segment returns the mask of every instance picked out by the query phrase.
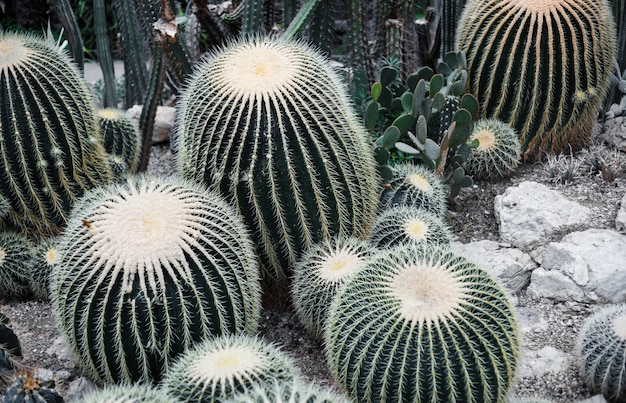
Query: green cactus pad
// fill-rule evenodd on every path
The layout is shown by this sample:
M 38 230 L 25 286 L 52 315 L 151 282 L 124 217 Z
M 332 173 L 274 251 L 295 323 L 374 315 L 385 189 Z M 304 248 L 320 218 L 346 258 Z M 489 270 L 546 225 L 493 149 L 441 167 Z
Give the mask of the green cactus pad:
M 52 304 L 59 317 L 60 327 L 83 368 L 94 379 L 111 383 L 143 381 L 157 382 L 174 358 L 192 344 L 216 335 L 256 331 L 260 309 L 259 271 L 248 232 L 236 211 L 217 194 L 175 177 L 157 177 L 143 175 L 129 178 L 123 182 L 89 191 L 75 206 L 67 227 L 60 240 L 61 259 L 53 268 L 51 291 Z
M 424 210 L 410 206 L 396 206 L 383 211 L 375 220 L 370 239 L 373 245 L 378 248 L 386 248 L 393 247 L 401 243 L 430 244 L 449 244 L 452 238 L 452 232 L 449 227 L 444 221 L 434 214 Z
M 613 17 L 608 1 L 568 0 L 521 1 L 516 0 L 475 0 L 468 2 L 460 21 L 457 36 L 457 48 L 467 55 L 469 91 L 477 97 L 480 104 L 482 117 L 497 118 L 508 123 L 518 131 L 525 155 L 539 158 L 544 152 L 553 153 L 570 152 L 570 148 L 575 150 L 587 144 L 591 137 L 598 110 L 609 88 L 616 50 L 616 31 Z
M 53 44 L 33 36 L 4 33 L 0 39 L 0 195 L 9 201 L 10 211 L 3 220 L 9 225 L 34 235 L 49 235 L 58 233 L 64 225 L 72 205 L 85 190 L 97 185 L 110 183 L 112 176 L 106 160 L 106 153 L 99 139 L 99 133 L 91 94 L 86 83 L 67 55 L 58 51 Z
M 134 122 L 126 115 L 124 111 L 112 108 L 99 109 L 96 114 L 100 128 L 101 134 L 104 140 L 104 146 L 106 151 L 109 155 L 109 161 L 112 167 L 113 172 L 118 176 L 124 173 L 133 172 L 137 169 L 139 163 L 142 144 L 142 138 L 138 128 Z
M 314 337 L 321 340 L 324 332 L 330 306 L 340 287 L 355 273 L 362 268 L 374 251 L 369 243 L 352 237 L 345 238 L 339 237 L 323 242 L 314 246 L 306 252 L 294 266 L 291 293 L 294 310 L 307 331 Z
M 144 384 L 135 384 L 131 385 L 108 385 L 103 388 L 85 393 L 80 400 L 81 403 L 172 403 L 172 400 L 161 390 L 157 389 L 150 385 Z
M 376 210 L 377 174 L 368 134 L 354 111 L 340 77 L 326 58 L 309 46 L 283 38 L 252 37 L 236 41 L 213 53 L 195 70 L 179 103 L 176 142 L 178 169 L 182 176 L 206 183 L 234 201 L 252 231 L 264 273 L 264 284 L 276 294 L 288 295 L 288 280 L 291 269 L 303 252 L 320 241 L 337 236 L 366 237 Z
M 581 329 L 577 341 L 576 350 L 580 375 L 590 390 L 595 393 L 600 393 L 610 402 L 626 402 L 626 303 L 605 307 L 588 318 Z
M 241 335 L 229 335 L 215 338 L 197 345 L 181 356 L 168 372 L 163 383 L 170 396 L 180 401 L 209 403 L 221 401 L 259 384 L 269 384 L 275 381 L 293 382 L 295 362 L 275 345 L 253 336 Z
M 503 402 L 512 384 L 519 357 L 520 340 L 513 307 L 499 285 L 483 270 L 462 257 L 441 246 L 403 245 L 379 253 L 346 283 L 332 305 L 325 337 L 327 355 L 333 377 L 358 402 Z
M 237 394 L 231 398 L 224 400 L 223 403 L 350 403 L 351 401 L 345 396 L 323 388 L 313 384 L 307 384 L 301 381 L 297 380 L 292 382 L 278 381 L 267 384 L 255 385 L 244 392 Z
M 464 165 L 467 173 L 477 178 L 498 179 L 507 177 L 518 167 L 521 157 L 521 146 L 517 132 L 507 124 L 497 119 L 480 119 L 475 124 L 474 130 L 468 141 L 468 143 L 478 140 L 478 147 L 472 150 Z
M 60 252 L 58 248 L 59 237 L 50 237 L 42 240 L 34 247 L 32 255 L 32 260 L 29 266 L 28 273 L 28 281 L 31 292 L 37 298 L 44 300 L 49 300 L 50 277 L 54 266 L 59 260 L 60 256 Z
M 446 194 L 445 187 L 442 181 L 430 170 L 426 167 L 409 163 L 402 163 L 393 167 L 393 178 L 389 183 L 387 187 L 382 193 L 380 199 L 380 211 L 396 206 L 409 205 L 430 212 L 442 218 L 447 215 Z
M 0 232 L 0 299 L 8 300 L 25 298 L 29 293 L 29 267 L 32 258 L 33 246 L 30 240 L 24 236 L 13 232 Z

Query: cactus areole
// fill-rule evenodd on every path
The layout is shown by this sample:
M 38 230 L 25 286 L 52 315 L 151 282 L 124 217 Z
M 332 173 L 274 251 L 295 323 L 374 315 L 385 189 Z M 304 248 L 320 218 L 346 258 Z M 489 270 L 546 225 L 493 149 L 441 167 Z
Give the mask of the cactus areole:
M 232 199 L 252 230 L 267 280 L 287 293 L 287 279 L 294 264 L 303 251 L 320 241 L 336 235 L 364 237 L 367 233 L 376 209 L 376 166 L 364 126 L 358 121 L 339 76 L 330 66 L 328 60 L 302 43 L 279 39 L 252 37 L 233 43 L 214 53 L 202 63 L 191 78 L 179 105 L 177 132 L 178 166 L 182 176 L 206 183 Z

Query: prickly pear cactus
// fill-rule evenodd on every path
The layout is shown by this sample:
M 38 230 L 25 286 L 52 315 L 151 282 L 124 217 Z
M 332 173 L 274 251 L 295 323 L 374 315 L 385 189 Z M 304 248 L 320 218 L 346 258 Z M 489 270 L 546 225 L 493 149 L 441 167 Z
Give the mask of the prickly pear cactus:
M 31 262 L 33 250 L 33 245 L 31 241 L 23 235 L 12 232 L 0 232 L 0 299 L 7 300 L 25 298 L 29 293 L 29 266 Z
M 3 221 L 22 231 L 37 235 L 48 235 L 56 233 L 64 226 L 71 207 L 77 198 L 86 190 L 96 185 L 110 183 L 111 172 L 106 161 L 106 154 L 99 138 L 92 97 L 86 83 L 67 55 L 56 50 L 55 46 L 37 37 L 6 33 L 0 35 L 0 139 L 0 195 L 8 201 L 10 209 Z
M 307 384 L 302 381 L 297 380 L 292 382 L 278 381 L 267 384 L 255 385 L 244 392 L 237 394 L 231 398 L 224 400 L 223 403 L 350 403 L 351 401 L 346 396 L 324 389 L 320 386 L 312 384 Z
M 171 403 L 171 399 L 161 390 L 155 388 L 150 385 L 142 384 L 134 384 L 132 385 L 107 385 L 103 388 L 88 392 L 82 395 L 81 399 L 81 403 Z
M 446 222 L 433 213 L 410 206 L 396 206 L 384 210 L 375 220 L 370 239 L 371 243 L 379 249 L 394 247 L 399 244 L 403 243 L 426 244 L 441 244 L 445 245 L 449 244 L 452 239 L 452 232 Z
M 476 178 L 499 179 L 510 176 L 515 170 L 519 164 L 521 157 L 521 146 L 517 132 L 507 124 L 498 119 L 480 119 L 475 124 L 474 130 L 468 141 L 470 143 L 477 139 L 479 145 L 472 150 L 465 163 L 465 167 L 468 174 L 472 175 Z
M 168 372 L 164 380 L 163 384 L 169 395 L 177 401 L 220 402 L 256 385 L 265 384 L 270 384 L 275 381 L 293 382 L 294 376 L 295 363 L 290 356 L 283 352 L 275 345 L 253 336 L 241 335 L 231 335 L 216 338 L 197 345 L 181 356 Z
M 603 101 L 607 92 L 616 52 L 616 30 L 611 10 L 607 1 L 568 0 L 519 1 L 515 0 L 473 0 L 468 3 L 462 15 L 457 33 L 457 48 L 466 53 L 468 64 L 469 91 L 479 99 L 482 117 L 502 119 L 518 131 L 526 156 L 540 157 L 543 152 L 554 153 L 568 152 L 586 145 L 591 137 L 599 106 Z
M 620 304 L 606 307 L 588 318 L 579 333 L 576 350 L 580 375 L 592 392 L 602 394 L 610 402 L 626 402 L 626 304 Z
M 365 127 L 357 118 L 340 77 L 333 69 L 326 58 L 304 43 L 276 38 L 254 37 L 237 41 L 211 54 L 195 71 L 179 103 L 176 143 L 179 172 L 185 177 L 206 183 L 234 201 L 253 233 L 264 274 L 264 283 L 278 295 L 287 294 L 290 271 L 302 252 L 320 241 L 340 235 L 362 237 L 367 235 L 376 210 L 378 185 L 376 167 Z
M 318 340 L 322 340 L 330 306 L 339 289 L 354 273 L 363 268 L 374 250 L 368 242 L 352 237 L 338 237 L 318 243 L 304 253 L 293 269 L 293 278 L 291 286 L 291 297 L 294 309 L 301 322 L 309 333 Z
M 109 155 L 109 159 L 113 172 L 118 176 L 128 172 L 135 172 L 139 164 L 142 141 L 141 135 L 137 126 L 123 111 L 113 108 L 99 109 L 96 114 L 100 128 L 101 134 L 104 140 L 104 146 L 106 151 Z
M 59 242 L 60 260 L 53 268 L 51 286 L 52 305 L 58 314 L 61 329 L 81 366 L 95 380 L 111 383 L 134 382 L 158 382 L 173 360 L 192 344 L 217 335 L 256 331 L 260 309 L 259 273 L 248 231 L 234 209 L 217 194 L 180 178 L 143 175 L 128 178 L 123 182 L 89 191 L 77 204 Z
M 520 340 L 513 307 L 499 285 L 483 270 L 462 257 L 441 246 L 401 245 L 380 253 L 346 283 L 337 296 L 332 306 L 325 335 L 326 351 L 332 374 L 337 381 L 357 402 L 503 402 L 512 384 L 519 358 Z

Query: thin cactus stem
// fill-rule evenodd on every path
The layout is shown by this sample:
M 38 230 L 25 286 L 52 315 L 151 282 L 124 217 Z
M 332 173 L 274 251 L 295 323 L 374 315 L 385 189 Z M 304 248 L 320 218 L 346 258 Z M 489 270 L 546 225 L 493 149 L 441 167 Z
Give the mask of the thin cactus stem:
M 320 0 L 320 6 L 316 8 L 316 9 L 309 24 L 308 37 L 311 43 L 315 43 L 319 50 L 326 55 L 331 55 L 333 48 L 333 42 L 335 21 L 337 13 L 335 2 L 332 0 Z
M 247 35 L 251 34 L 260 33 L 263 28 L 263 8 L 264 0 L 243 0 L 244 6 L 243 21 L 241 29 L 242 33 Z
M 287 28 L 284 32 L 283 35 L 285 39 L 295 39 L 304 29 L 313 16 L 321 0 L 307 0 L 300 9 Z
M 456 29 L 463 9 L 466 3 L 466 0 L 442 0 L 439 8 L 441 15 L 441 44 L 440 55 L 444 55 L 447 53 L 455 50 L 455 43 Z
M 82 73 L 84 67 L 83 42 L 80 29 L 77 22 L 69 0 L 52 0 L 51 2 L 68 36 L 68 41 L 72 57 Z
M 369 82 L 373 82 L 375 74 L 374 67 L 369 61 L 369 46 L 367 38 L 364 16 L 364 7 L 367 5 L 358 0 L 353 0 L 348 2 L 348 18 L 350 27 L 350 31 L 348 37 L 349 42 L 348 47 L 352 52 L 351 57 L 353 67 L 357 69 L 361 68 L 365 70 Z
M 103 107 L 117 107 L 118 100 L 117 99 L 114 67 L 110 49 L 110 43 L 107 31 L 106 11 L 104 0 L 93 0 L 94 28 L 97 43 L 98 61 L 103 74 L 104 86 L 103 103 Z

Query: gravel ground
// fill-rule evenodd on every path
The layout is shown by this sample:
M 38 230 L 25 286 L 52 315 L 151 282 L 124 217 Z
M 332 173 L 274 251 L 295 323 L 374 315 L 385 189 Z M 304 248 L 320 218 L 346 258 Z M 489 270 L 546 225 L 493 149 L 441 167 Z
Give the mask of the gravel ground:
M 568 196 L 593 209 L 595 228 L 613 227 L 619 201 L 626 191 L 626 175 L 622 167 L 626 167 L 626 157 L 615 154 L 620 161 L 624 162 L 621 167 L 616 165 L 617 178 L 610 184 L 599 175 L 588 175 L 582 164 L 579 172 L 571 183 L 562 183 L 559 169 L 543 164 L 528 164 L 522 167 L 510 178 L 496 183 L 484 182 L 477 183 L 473 188 L 464 190 L 450 210 L 450 223 L 461 243 L 484 239 L 499 240 L 497 224 L 493 212 L 493 198 L 509 187 L 526 180 L 532 180 L 548 184 Z M 21 341 L 24 355 L 21 364 L 28 367 L 40 368 L 43 374 L 54 374 L 59 392 L 65 395 L 81 378 L 80 371 L 59 345 L 60 339 L 49 304 L 41 301 L 0 303 L 0 310 L 12 320 L 14 329 Z M 267 339 L 277 343 L 294 356 L 299 364 L 299 371 L 305 378 L 327 387 L 336 388 L 326 364 L 322 345 L 308 335 L 300 325 L 296 316 L 291 311 L 283 312 L 265 308 L 261 318 L 259 334 Z M 523 342 L 525 350 L 537 350 L 544 346 L 552 346 L 571 353 L 581 323 L 598 307 L 575 303 L 556 303 L 546 300 L 532 300 L 522 292 L 514 297 L 520 312 L 526 312 L 525 308 L 530 308 L 541 315 L 547 324 L 541 330 L 525 334 Z M 552 373 L 536 378 L 518 378 L 514 392 L 520 396 L 533 396 L 550 399 L 555 402 L 573 402 L 590 396 L 577 374 L 575 367 L 571 364 L 566 372 Z M 170 172 L 173 157 L 165 145 L 153 148 L 149 172 L 165 174 Z M 611 150 L 600 150 L 606 154 Z

